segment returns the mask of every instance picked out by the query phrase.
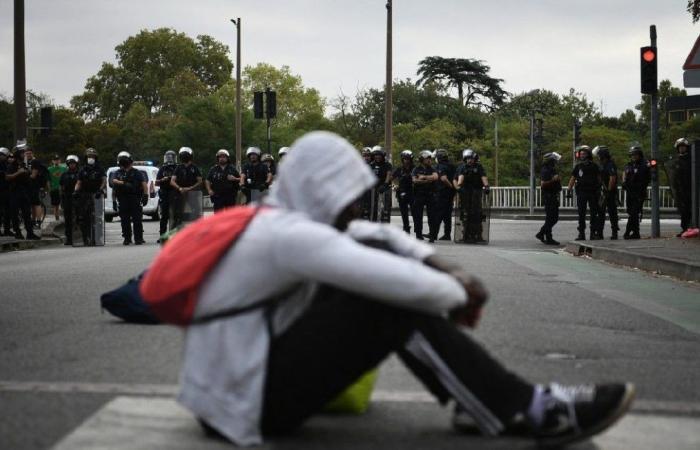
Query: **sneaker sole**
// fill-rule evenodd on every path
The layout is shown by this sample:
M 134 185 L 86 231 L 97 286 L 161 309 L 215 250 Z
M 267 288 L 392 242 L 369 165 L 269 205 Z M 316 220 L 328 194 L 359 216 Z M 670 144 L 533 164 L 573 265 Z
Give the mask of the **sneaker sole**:
M 541 448 L 555 448 L 585 440 L 604 431 L 617 422 L 620 418 L 626 414 L 635 398 L 636 391 L 634 385 L 630 383 L 625 383 L 625 392 L 617 408 L 606 418 L 595 426 L 580 434 L 564 436 L 556 438 L 537 439 L 537 445 Z

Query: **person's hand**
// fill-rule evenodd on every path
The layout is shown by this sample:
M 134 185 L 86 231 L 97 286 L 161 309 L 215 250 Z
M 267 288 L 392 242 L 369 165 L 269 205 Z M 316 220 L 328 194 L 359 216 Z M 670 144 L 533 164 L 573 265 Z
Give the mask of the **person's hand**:
M 487 185 L 483 187 L 484 192 L 487 196 L 490 192 L 490 186 Z
M 474 277 L 461 271 L 457 271 L 451 273 L 462 285 L 468 296 L 468 300 L 466 304 L 450 311 L 449 317 L 454 323 L 471 328 L 476 328 L 482 315 L 483 308 L 488 298 L 488 294 L 481 281 Z
M 558 175 L 554 175 L 554 178 L 553 176 L 552 181 L 560 181 L 560 179 L 561 179 L 559 175 L 557 174 Z
M 233 175 L 228 175 L 227 178 L 228 181 L 237 181 L 240 180 Z
M 215 196 L 214 195 L 214 194 L 213 190 L 209 189 L 208 191 L 208 195 L 211 197 Z

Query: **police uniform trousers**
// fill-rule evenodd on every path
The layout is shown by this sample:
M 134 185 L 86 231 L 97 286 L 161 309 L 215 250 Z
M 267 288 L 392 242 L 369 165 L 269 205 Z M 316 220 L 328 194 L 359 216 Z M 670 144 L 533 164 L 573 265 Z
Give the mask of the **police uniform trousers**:
M 464 230 L 465 239 L 470 240 L 482 240 L 482 201 L 483 189 L 465 189 L 461 195 L 461 217 Z
M 63 211 L 65 227 L 65 235 L 68 242 L 72 244 L 73 235 L 73 231 L 75 216 L 74 200 L 70 194 L 62 196 L 61 201 Z
M 362 219 L 370 220 L 371 213 L 371 209 L 372 191 L 368 190 L 362 195 L 361 199 L 362 215 Z
M 608 192 L 599 211 L 598 226 L 599 235 L 602 236 L 604 230 L 606 218 L 606 212 L 609 217 L 612 233 L 617 234 L 619 227 L 618 222 L 617 199 L 617 191 L 613 192 Z
M 33 227 L 31 219 L 31 206 L 28 192 L 21 190 L 17 191 L 11 191 L 9 203 L 10 207 L 10 220 L 13 231 L 17 234 L 21 232 L 20 227 L 20 216 L 28 235 L 33 235 Z
M 10 233 L 11 229 L 11 216 L 10 212 L 9 191 L 6 189 L 0 191 L 0 225 L 5 233 Z
M 639 235 L 640 231 L 640 223 L 643 205 L 645 198 L 641 192 L 628 191 L 627 196 L 627 207 L 628 219 L 625 232 L 625 236 L 634 235 Z
M 435 231 L 438 235 L 440 226 L 442 223 L 444 226 L 444 232 L 445 236 L 451 236 L 452 226 L 452 219 L 454 208 L 454 199 L 455 191 L 451 189 L 442 191 L 436 195 L 436 220 Z
M 414 194 L 413 208 L 412 208 L 415 233 L 417 237 L 422 237 L 423 229 L 423 213 L 425 209 L 428 219 L 429 233 L 430 239 L 435 239 L 437 234 L 435 227 L 435 212 L 435 199 L 434 194 L 430 193 L 431 194 Z
M 321 286 L 311 306 L 290 328 L 272 340 L 269 354 L 261 424 L 263 434 L 269 436 L 284 434 L 293 431 L 367 371 L 374 369 L 392 353 L 397 353 L 403 363 L 429 390 L 442 405 L 453 400 L 470 413 L 481 430 L 488 435 L 496 435 L 518 414 L 527 410 L 534 392 L 533 386 L 505 368 L 467 334 L 445 318 L 408 310 L 328 286 Z
M 591 233 L 597 233 L 598 228 L 597 225 L 597 221 L 599 214 L 599 191 L 581 191 L 577 189 L 576 193 L 577 197 L 578 223 L 578 229 L 579 233 L 584 233 L 586 229 L 586 213 L 588 208 L 590 215 L 590 227 Z
M 683 231 L 685 231 L 690 227 L 692 219 L 692 200 L 689 191 L 683 193 L 677 192 L 677 208 L 680 215 L 680 224 Z
M 119 206 L 119 213 L 123 238 L 131 240 L 132 236 L 132 222 L 133 224 L 133 236 L 136 242 L 143 240 L 142 208 L 141 201 L 141 195 L 134 195 L 124 194 L 118 196 Z
M 169 189 L 165 190 L 161 188 L 159 191 L 159 203 L 160 213 L 159 234 L 162 235 L 168 231 L 168 223 L 170 219 L 171 207 L 174 203 L 174 198 L 173 200 L 174 193 Z
M 545 221 L 540 231 L 543 235 L 551 237 L 553 228 L 558 223 L 559 217 L 559 205 L 560 201 L 558 192 L 554 192 L 543 190 L 542 192 L 542 196 L 545 212 Z
M 413 201 L 413 197 L 412 193 L 406 192 L 401 192 L 397 191 L 396 196 L 401 216 L 402 217 L 403 229 L 405 232 L 410 233 L 411 229 L 409 217 L 412 213 Z
M 212 203 L 214 212 L 236 205 L 236 198 L 237 192 L 232 192 L 215 193 L 211 198 Z

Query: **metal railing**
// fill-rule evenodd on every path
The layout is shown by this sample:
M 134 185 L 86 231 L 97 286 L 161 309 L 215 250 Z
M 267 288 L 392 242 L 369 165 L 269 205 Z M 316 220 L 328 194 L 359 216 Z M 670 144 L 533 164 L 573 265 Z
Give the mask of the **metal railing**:
M 493 209 L 529 209 L 530 189 L 526 186 L 509 186 L 507 187 L 491 187 L 491 200 Z M 660 187 L 660 209 L 670 211 L 675 210 L 675 203 L 670 189 L 667 185 Z M 565 186 L 560 195 L 560 209 L 576 209 L 576 196 L 570 199 L 565 196 L 568 190 Z M 538 186 L 535 191 L 535 197 L 534 202 L 535 208 L 543 208 L 541 190 Z M 619 187 L 617 192 L 620 208 L 624 207 L 626 203 L 626 191 Z M 648 209 L 650 207 L 649 202 L 651 195 L 651 188 L 648 188 L 647 197 L 644 207 Z

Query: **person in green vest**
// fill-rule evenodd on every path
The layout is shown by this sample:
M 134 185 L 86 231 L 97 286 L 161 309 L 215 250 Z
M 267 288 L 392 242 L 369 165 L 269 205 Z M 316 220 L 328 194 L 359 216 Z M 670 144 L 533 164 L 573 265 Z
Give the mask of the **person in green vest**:
M 62 174 L 67 171 L 66 165 L 61 163 L 61 157 L 57 154 L 53 154 L 52 163 L 48 168 L 49 175 L 50 193 L 51 204 L 53 209 L 53 213 L 57 222 L 60 218 L 59 211 L 61 202 L 60 187 L 60 182 Z

